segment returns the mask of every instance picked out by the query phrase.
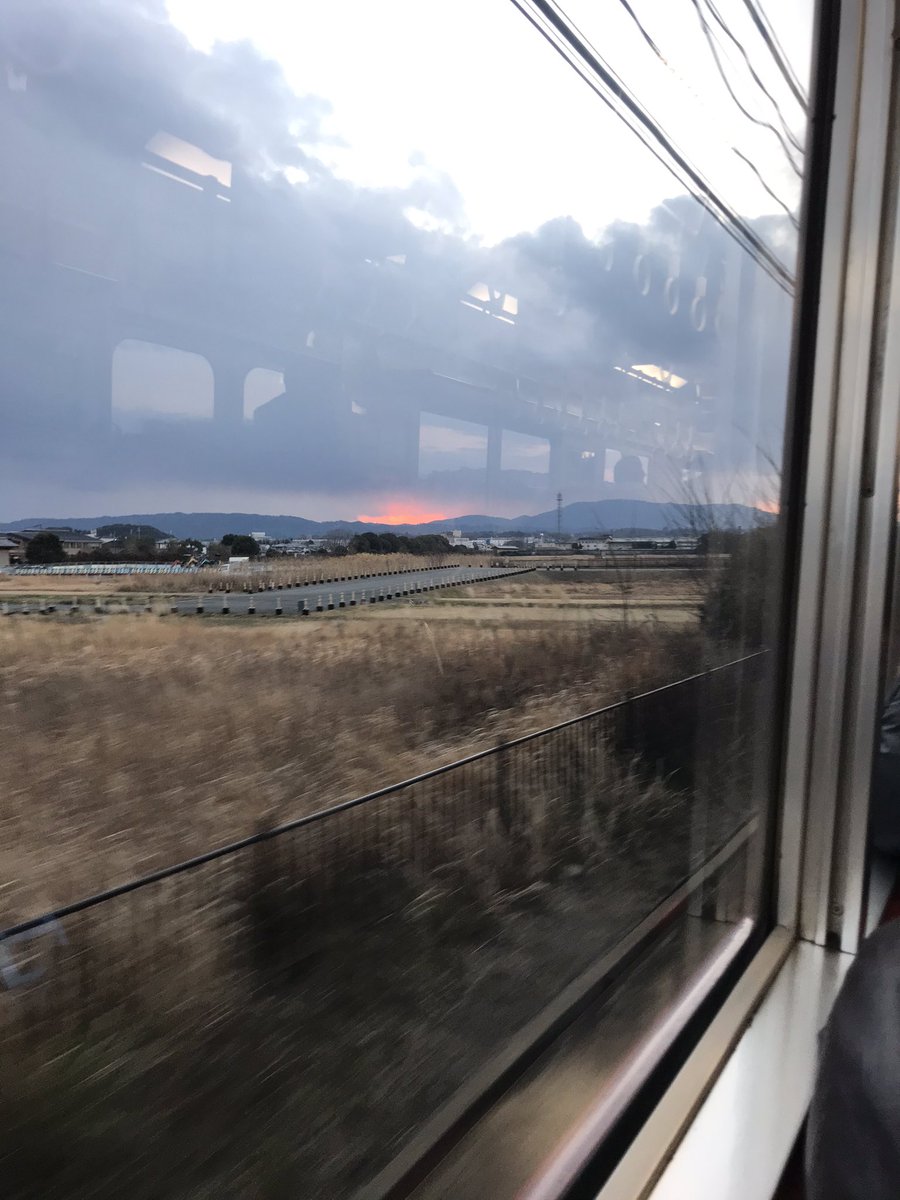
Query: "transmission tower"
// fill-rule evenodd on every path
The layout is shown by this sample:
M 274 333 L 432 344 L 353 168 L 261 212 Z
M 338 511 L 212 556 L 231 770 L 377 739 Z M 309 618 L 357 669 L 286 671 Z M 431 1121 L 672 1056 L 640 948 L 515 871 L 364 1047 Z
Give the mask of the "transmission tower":
M 561 492 L 558 492 L 556 497 L 557 509 L 557 535 L 558 541 L 561 541 L 562 520 L 563 506 L 563 496 Z

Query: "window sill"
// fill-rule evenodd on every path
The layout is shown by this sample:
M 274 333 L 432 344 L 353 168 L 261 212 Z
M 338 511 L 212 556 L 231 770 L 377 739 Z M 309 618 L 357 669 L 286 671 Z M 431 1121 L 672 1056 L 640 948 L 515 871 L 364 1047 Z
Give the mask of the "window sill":
M 598 1200 L 736 1200 L 771 1200 L 808 1107 L 815 1072 L 818 1035 L 853 957 L 794 940 L 781 928 L 771 935 L 600 1194 Z M 709 1079 L 716 1079 L 707 1093 Z

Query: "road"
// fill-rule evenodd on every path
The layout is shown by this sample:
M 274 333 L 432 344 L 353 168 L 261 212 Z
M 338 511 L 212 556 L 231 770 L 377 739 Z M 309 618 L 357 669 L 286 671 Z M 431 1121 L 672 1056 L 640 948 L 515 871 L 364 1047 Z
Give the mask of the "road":
M 337 578 L 321 584 L 258 591 L 249 595 L 243 592 L 199 594 L 193 598 L 174 601 L 171 610 L 180 614 L 222 614 L 226 608 L 229 615 L 245 615 L 252 610 L 255 615 L 277 615 L 279 608 L 284 615 L 295 615 L 305 610 L 312 616 L 320 612 L 402 600 L 466 584 L 506 577 L 524 572 L 521 566 L 496 568 L 474 567 L 437 568 L 380 575 L 364 578 Z
M 506 577 L 527 572 L 534 568 L 511 565 L 507 567 L 444 567 L 367 576 L 343 577 L 339 575 L 318 584 L 261 588 L 252 593 L 199 590 L 192 595 L 185 594 L 191 577 L 173 576 L 179 585 L 179 593 L 169 600 L 171 612 L 182 615 L 297 615 L 305 612 L 311 616 L 321 612 L 406 600 L 461 585 Z M 82 608 L 86 611 L 105 611 L 105 601 L 92 598 L 59 600 L 49 596 L 41 599 L 0 602 L 0 615 L 65 613 Z M 114 597 L 113 605 L 144 607 L 147 599 L 122 594 Z M 227 574 L 222 574 L 221 589 L 227 586 Z M 154 596 L 155 603 L 164 602 L 165 596 Z

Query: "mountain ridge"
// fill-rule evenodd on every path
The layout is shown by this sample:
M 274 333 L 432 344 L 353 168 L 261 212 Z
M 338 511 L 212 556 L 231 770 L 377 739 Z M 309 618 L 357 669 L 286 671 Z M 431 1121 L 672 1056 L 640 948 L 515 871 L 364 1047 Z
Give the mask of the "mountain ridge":
M 372 521 L 317 521 L 299 516 L 240 512 L 148 513 L 75 518 L 53 517 L 19 519 L 0 526 L 9 531 L 40 526 L 62 526 L 88 530 L 112 524 L 154 525 L 176 537 L 217 538 L 229 533 L 264 531 L 273 538 L 322 537 L 329 533 L 394 532 L 400 534 L 438 533 L 457 529 L 469 534 L 556 533 L 558 511 L 554 510 L 511 518 L 472 514 L 417 523 L 392 524 Z M 774 520 L 773 514 L 742 504 L 679 504 L 641 500 L 602 499 L 595 502 L 579 501 L 562 507 L 562 533 L 572 537 L 586 534 L 641 531 L 654 532 L 694 529 L 754 527 Z

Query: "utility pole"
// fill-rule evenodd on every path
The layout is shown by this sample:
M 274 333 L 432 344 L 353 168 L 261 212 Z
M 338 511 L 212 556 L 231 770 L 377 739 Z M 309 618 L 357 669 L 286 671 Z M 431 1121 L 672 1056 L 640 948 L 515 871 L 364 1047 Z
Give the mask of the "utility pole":
M 557 537 L 558 541 L 561 541 L 562 518 L 563 500 L 563 496 L 561 492 L 558 492 L 556 497 L 557 507 Z

